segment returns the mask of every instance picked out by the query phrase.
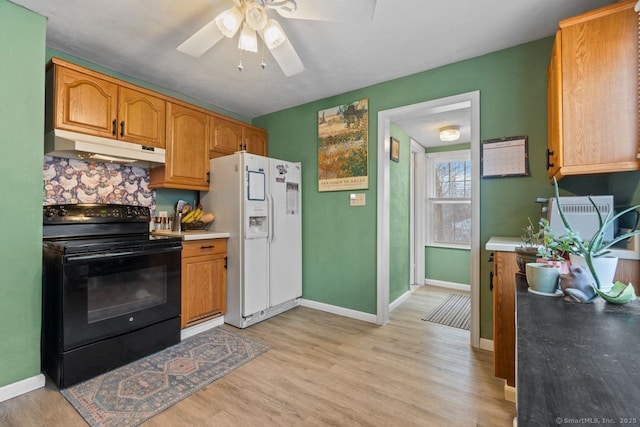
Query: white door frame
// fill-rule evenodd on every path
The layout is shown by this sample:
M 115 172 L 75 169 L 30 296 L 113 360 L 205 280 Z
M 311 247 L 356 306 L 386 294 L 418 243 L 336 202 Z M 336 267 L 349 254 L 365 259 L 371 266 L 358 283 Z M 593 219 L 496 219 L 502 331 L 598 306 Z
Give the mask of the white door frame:
M 411 285 L 416 284 L 421 285 L 425 284 L 424 243 L 424 180 L 425 148 L 411 138 L 411 157 L 410 198 L 410 253 L 411 271 L 410 278 L 412 276 Z
M 470 342 L 473 347 L 480 347 L 480 276 L 479 271 L 480 241 L 480 106 L 480 91 L 475 91 L 378 112 L 378 154 L 377 203 L 377 307 L 376 324 L 385 325 L 389 319 L 389 265 L 390 187 L 389 161 L 390 151 L 390 125 L 392 121 L 409 116 L 417 116 L 460 108 L 462 104 L 471 109 L 471 120 L 472 206 L 471 266 L 471 325 Z

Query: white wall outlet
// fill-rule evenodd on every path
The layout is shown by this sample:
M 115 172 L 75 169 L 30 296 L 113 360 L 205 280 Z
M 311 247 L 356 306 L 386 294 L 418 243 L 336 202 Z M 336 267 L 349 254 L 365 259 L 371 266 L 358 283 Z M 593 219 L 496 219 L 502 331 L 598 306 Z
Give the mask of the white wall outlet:
M 351 194 L 350 195 L 350 206 L 365 206 L 366 204 L 365 194 L 363 193 L 353 193 Z

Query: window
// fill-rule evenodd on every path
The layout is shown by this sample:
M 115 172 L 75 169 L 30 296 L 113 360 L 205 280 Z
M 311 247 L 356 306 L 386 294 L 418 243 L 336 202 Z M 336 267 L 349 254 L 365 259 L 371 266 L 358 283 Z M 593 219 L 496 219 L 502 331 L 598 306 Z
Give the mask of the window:
M 427 158 L 426 183 L 426 245 L 431 246 L 449 247 L 470 249 L 471 237 L 471 157 L 470 150 L 459 150 L 426 154 Z

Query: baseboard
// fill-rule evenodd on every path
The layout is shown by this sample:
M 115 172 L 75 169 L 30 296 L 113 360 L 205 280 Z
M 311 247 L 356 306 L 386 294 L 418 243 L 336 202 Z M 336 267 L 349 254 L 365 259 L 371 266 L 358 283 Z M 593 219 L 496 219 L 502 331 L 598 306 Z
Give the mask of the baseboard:
M 392 311 L 405 301 L 411 296 L 412 291 L 407 291 L 395 300 L 389 305 L 389 309 L 390 313 Z
M 210 320 L 181 330 L 181 340 L 183 340 L 190 337 L 206 331 L 215 327 L 221 326 L 224 322 L 224 316 L 220 316 Z
M 504 399 L 511 402 L 516 403 L 516 396 L 517 396 L 516 392 L 516 388 L 511 386 L 507 385 L 505 380 L 504 391 Z
M 28 378 L 21 380 L 17 382 L 0 387 L 0 402 L 2 402 L 37 389 L 44 387 L 45 383 L 45 376 L 42 374 L 38 374 L 38 375 Z
M 452 289 L 470 292 L 471 290 L 470 285 L 452 282 L 438 280 L 432 279 L 425 279 L 425 285 L 429 286 L 435 286 Z
M 493 341 L 488 339 L 482 338 L 480 338 L 480 343 L 479 348 L 493 352 L 494 350 L 494 345 Z
M 338 315 L 355 319 L 360 320 L 371 323 L 376 323 L 377 319 L 375 314 L 372 314 L 358 311 L 341 307 L 304 299 L 301 299 L 301 305 L 305 307 L 327 312 Z

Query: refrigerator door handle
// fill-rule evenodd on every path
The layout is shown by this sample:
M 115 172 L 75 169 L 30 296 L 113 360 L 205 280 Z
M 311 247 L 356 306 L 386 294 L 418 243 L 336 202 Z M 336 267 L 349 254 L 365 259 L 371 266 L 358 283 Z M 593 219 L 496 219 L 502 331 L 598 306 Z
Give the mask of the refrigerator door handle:
M 276 231 L 275 210 L 275 203 L 272 195 L 270 193 L 269 195 L 269 203 L 270 207 L 269 211 L 270 220 L 269 241 L 270 242 L 272 242 L 275 236 Z

